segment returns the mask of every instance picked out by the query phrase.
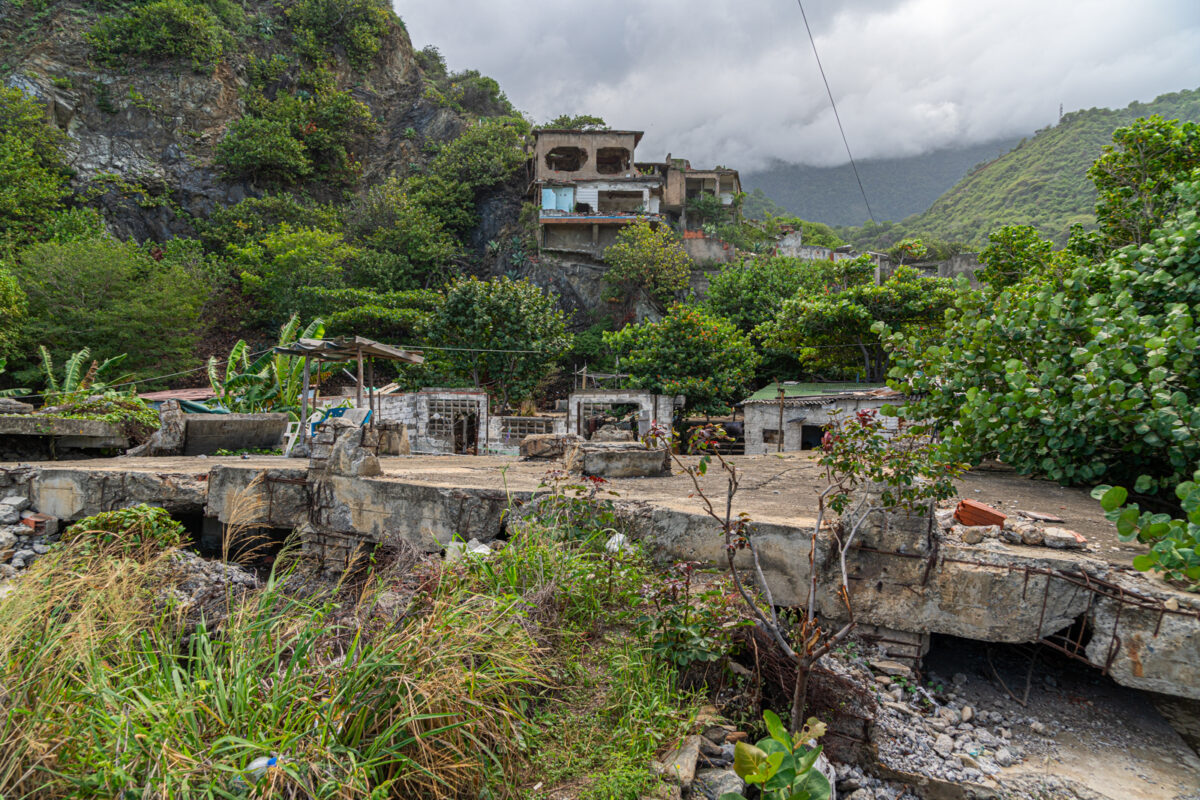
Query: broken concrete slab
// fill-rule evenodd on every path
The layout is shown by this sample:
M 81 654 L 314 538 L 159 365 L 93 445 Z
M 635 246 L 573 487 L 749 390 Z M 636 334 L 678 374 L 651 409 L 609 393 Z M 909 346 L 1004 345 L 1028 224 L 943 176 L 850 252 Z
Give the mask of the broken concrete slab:
M 565 457 L 573 449 L 581 444 L 584 440 L 576 434 L 532 434 L 525 437 L 520 444 L 520 457 L 525 459 L 544 460 L 551 460 Z
M 627 442 L 587 442 L 578 447 L 577 456 L 568 469 L 579 470 L 584 474 L 608 478 L 659 477 L 670 474 L 670 452 L 665 448 L 649 449 L 639 443 Z

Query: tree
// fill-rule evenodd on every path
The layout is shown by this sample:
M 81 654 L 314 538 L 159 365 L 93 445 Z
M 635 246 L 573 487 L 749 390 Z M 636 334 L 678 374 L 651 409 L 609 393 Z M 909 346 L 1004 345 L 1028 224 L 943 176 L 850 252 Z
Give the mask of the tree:
M 855 348 L 861 354 L 864 378 L 868 381 L 881 381 L 885 379 L 887 360 L 877 323 L 926 338 L 929 329 L 939 327 L 944 312 L 955 300 L 954 284 L 950 279 L 926 278 L 910 267 L 901 266 L 881 285 L 860 285 L 815 296 L 802 292 L 785 303 L 775 318 L 756 329 L 756 333 L 767 346 L 790 349 L 804 360 L 815 362 L 823 358 L 843 358 Z
M 652 225 L 648 220 L 640 220 L 624 227 L 618 234 L 615 243 L 604 251 L 604 261 L 610 266 L 605 275 L 605 280 L 629 293 L 640 288 L 659 301 L 664 301 L 687 286 L 693 262 L 684 249 L 681 242 L 669 228 Z
M 1053 244 L 1040 238 L 1036 229 L 1028 225 L 1006 225 L 989 234 L 989 245 L 979 253 L 979 261 L 985 266 L 974 275 L 980 282 L 996 289 L 1002 289 L 1034 276 L 1040 276 L 1049 270 L 1053 257 Z
M 713 315 L 698 306 L 674 304 L 661 322 L 646 322 L 603 334 L 605 343 L 621 356 L 621 369 L 629 374 L 631 386 L 666 395 L 685 395 L 690 412 L 708 415 L 728 413 L 731 404 L 743 398 L 760 359 L 748 337 L 727 320 Z
M 1087 172 L 1098 193 L 1096 215 L 1104 245 L 1109 249 L 1150 241 L 1153 230 L 1174 212 L 1179 198 L 1172 188 L 1175 184 L 1188 179 L 1193 170 L 1200 166 L 1200 125 L 1190 122 L 1167 121 L 1157 114 L 1113 131 L 1113 142 Z
M 61 203 L 68 190 L 60 149 L 64 135 L 47 123 L 45 107 L 18 89 L 0 86 L 0 247 L 6 240 L 15 244 L 23 243 L 33 238 Z
M 888 249 L 888 255 L 892 260 L 901 265 L 912 262 L 918 262 L 923 260 L 929 255 L 929 248 L 918 238 L 904 238 Z
M 590 131 L 595 130 L 606 130 L 608 126 L 602 117 L 591 115 L 569 115 L 563 114 L 547 122 L 544 127 L 549 129 L 580 130 Z
M 751 333 L 757 326 L 774 318 L 785 302 L 802 291 L 806 294 L 822 294 L 864 284 L 872 279 L 874 264 L 865 258 L 836 261 L 812 261 L 782 256 L 758 256 L 723 266 L 718 275 L 711 280 L 707 294 L 706 303 L 713 313 L 731 320 L 745 333 Z
M 895 385 L 923 397 L 909 413 L 939 421 L 954 452 L 965 461 L 996 455 L 1022 472 L 1044 476 L 1065 484 L 1106 482 L 1134 484 L 1142 492 L 1173 487 L 1187 478 L 1200 457 L 1200 373 L 1197 365 L 1200 304 L 1200 179 L 1176 187 L 1175 214 L 1146 244 L 1121 247 L 1104 260 L 1076 267 L 1060 286 L 1046 285 L 1028 292 L 1005 290 L 993 298 L 963 292 L 949 313 L 943 341 L 930 345 L 896 332 L 889 337 Z
M 93 357 L 102 360 L 128 352 L 123 367 L 142 377 L 174 372 L 193 363 L 200 309 L 209 292 L 210 266 L 198 253 L 198 247 L 181 244 L 173 247 L 147 246 L 101 238 L 34 245 L 19 252 L 13 271 L 28 297 L 28 314 L 21 338 L 31 346 L 44 343 L 55 360 L 62 360 L 81 348 L 88 347 Z
M 344 265 L 358 253 L 355 248 L 345 243 L 341 234 L 309 228 L 294 229 L 285 222 L 255 242 L 242 246 L 230 246 L 229 251 L 241 282 L 243 294 L 256 306 L 256 318 L 260 323 L 268 324 L 286 320 L 295 312 L 312 312 L 303 307 L 301 289 L 307 287 L 340 288 L 345 284 Z
M 571 336 L 566 331 L 563 313 L 557 306 L 555 299 L 527 281 L 504 277 L 487 281 L 469 277 L 458 279 L 448 287 L 445 302 L 435 314 L 432 323 L 433 344 L 446 347 L 445 356 L 459 374 L 469 377 L 475 385 L 499 395 L 499 407 L 506 409 L 532 396 L 540 383 L 548 376 L 558 358 L 571 346 Z

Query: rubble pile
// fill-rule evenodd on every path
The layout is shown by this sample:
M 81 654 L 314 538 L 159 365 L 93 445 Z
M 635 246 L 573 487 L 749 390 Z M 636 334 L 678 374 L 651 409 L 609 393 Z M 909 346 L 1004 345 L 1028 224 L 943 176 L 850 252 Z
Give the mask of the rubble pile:
M 1091 550 L 1086 538 L 1073 530 L 1048 524 L 1057 521 L 1044 515 L 1027 512 L 1014 517 L 1005 515 L 988 506 L 970 501 L 963 501 L 953 508 L 939 508 L 936 512 L 937 522 L 942 531 L 963 542 L 972 545 L 999 542 L 1007 544 L 1029 546 L 1043 546 L 1055 549 Z
M 22 495 L 10 495 L 0 500 L 0 579 L 6 580 L 15 577 L 19 571 L 31 565 L 42 555 L 48 552 L 50 545 L 58 540 L 59 521 L 53 517 L 31 510 L 29 500 Z

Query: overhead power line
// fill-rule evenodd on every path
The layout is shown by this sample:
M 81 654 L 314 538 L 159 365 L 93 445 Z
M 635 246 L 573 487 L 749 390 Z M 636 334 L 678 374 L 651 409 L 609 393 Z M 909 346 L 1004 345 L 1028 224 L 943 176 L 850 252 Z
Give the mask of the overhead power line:
M 797 0 L 818 67 L 829 98 L 834 115 L 853 171 L 870 219 L 875 222 L 874 216 L 871 208 L 853 156 L 844 129 L 829 83 L 822 65 L 812 32 L 801 0 Z

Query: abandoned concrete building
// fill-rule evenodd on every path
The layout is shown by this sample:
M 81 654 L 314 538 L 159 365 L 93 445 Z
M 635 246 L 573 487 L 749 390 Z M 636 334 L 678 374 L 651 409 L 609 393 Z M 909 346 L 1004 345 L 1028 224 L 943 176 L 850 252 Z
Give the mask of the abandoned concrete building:
M 667 158 L 663 163 L 636 162 L 635 152 L 644 135 L 642 131 L 543 129 L 535 130 L 534 167 L 531 195 L 539 204 L 540 249 L 598 257 L 613 243 L 621 227 L 643 219 L 688 229 L 687 202 L 704 194 L 716 197 L 733 212 L 741 186 L 737 170 L 727 169 L 696 170 L 684 159 Z
M 843 419 L 857 411 L 865 409 L 879 410 L 885 405 L 900 405 L 904 396 L 884 386 L 864 384 L 809 384 L 785 382 L 768 385 L 743 401 L 745 454 L 753 455 L 814 449 L 820 445 L 825 426 L 836 419 Z M 898 423 L 895 417 L 883 417 L 885 427 L 894 428 Z

